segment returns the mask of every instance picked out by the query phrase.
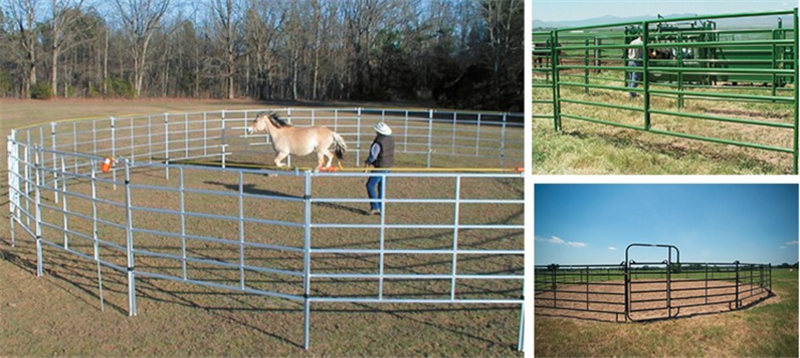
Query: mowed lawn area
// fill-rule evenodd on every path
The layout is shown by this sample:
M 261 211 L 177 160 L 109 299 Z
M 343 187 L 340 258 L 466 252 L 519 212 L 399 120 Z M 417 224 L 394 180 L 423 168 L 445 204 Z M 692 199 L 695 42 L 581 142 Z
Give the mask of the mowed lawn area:
M 744 310 L 647 323 L 621 323 L 599 322 L 569 318 L 535 316 L 535 357 L 764 357 L 798 357 L 798 272 L 785 269 L 773 269 L 773 290 L 778 299 L 761 303 Z
M 101 312 L 96 264 L 50 246 L 44 248 L 44 277 L 36 278 L 36 252 L 33 240 L 21 229 L 17 229 L 17 247 L 11 247 L 8 213 L 7 154 L 4 145 L 0 157 L 0 205 L 4 212 L 0 218 L 0 356 L 135 356 L 144 357 L 229 356 L 384 356 L 523 357 L 516 349 L 520 310 L 518 305 L 367 304 L 319 303 L 311 306 L 311 350 L 303 350 L 303 305 L 297 302 L 157 279 L 137 278 L 138 316 L 128 317 L 126 274 L 103 267 L 102 272 L 105 306 Z M 254 101 L 230 101 L 159 99 L 153 100 L 0 101 L 0 132 L 7 134 L 12 128 L 70 118 L 226 109 L 230 110 L 314 106 L 318 104 L 272 104 Z M 524 216 L 520 208 L 500 208 L 488 213 L 464 208 L 462 216 L 517 225 L 523 223 Z M 522 230 L 498 232 L 463 233 L 464 240 L 522 246 Z M 377 217 L 362 215 L 363 207 L 355 205 L 315 206 L 313 212 L 335 214 L 337 219 L 364 222 Z M 447 272 L 451 262 L 438 256 L 428 261 L 413 257 L 404 257 L 396 266 Z M 410 231 L 397 233 L 396 244 L 442 245 L 448 241 L 430 233 L 420 235 Z M 135 218 L 137 225 L 148 224 L 169 232 L 180 228 L 174 217 L 150 215 Z M 522 179 L 512 183 L 496 181 L 479 189 L 485 194 L 490 189 L 508 196 L 522 196 Z M 435 220 L 447 216 L 448 212 L 428 207 L 417 210 L 395 211 L 413 220 Z M 143 205 L 166 205 L 175 201 L 164 193 L 141 191 L 132 200 Z M 193 221 L 193 229 L 209 235 L 225 235 L 235 231 L 212 220 Z M 232 187 L 225 176 L 212 173 L 190 179 L 216 190 Z M 277 179 L 251 175 L 255 191 L 279 190 Z M 230 212 L 229 203 L 217 197 L 197 197 L 197 205 Z M 326 235 L 332 244 L 369 239 L 369 235 Z M 277 206 L 263 206 L 257 210 L 291 219 L 292 212 Z M 164 186 L 164 176 L 143 172 L 135 172 L 136 178 Z M 402 190 L 428 194 L 429 181 L 418 180 Z M 170 270 L 175 264 L 140 258 L 136 267 L 159 266 Z M 139 244 L 167 245 L 166 238 L 136 236 Z M 519 287 L 497 287 L 474 288 L 519 296 Z M 201 269 L 197 271 L 219 280 L 228 279 L 224 270 Z M 345 189 L 363 196 L 363 182 L 354 179 Z M 403 286 L 406 290 L 419 289 L 420 295 L 440 286 L 422 282 L 418 287 Z M 331 103 L 326 106 L 380 107 L 376 104 Z M 216 245 L 194 247 L 193 252 L 208 253 L 218 250 Z M 86 223 L 73 222 L 70 228 L 84 231 Z M 486 268 L 466 259 L 464 267 Z M 344 257 L 334 257 L 319 263 L 324 266 Z M 84 211 L 75 199 L 70 205 L 71 209 Z M 75 190 L 84 190 L 77 181 L 69 187 Z M 372 261 L 364 261 L 357 264 L 373 267 Z M 522 268 L 521 262 L 508 267 Z M 267 257 L 273 265 L 278 258 Z M 43 200 L 51 200 L 49 191 Z

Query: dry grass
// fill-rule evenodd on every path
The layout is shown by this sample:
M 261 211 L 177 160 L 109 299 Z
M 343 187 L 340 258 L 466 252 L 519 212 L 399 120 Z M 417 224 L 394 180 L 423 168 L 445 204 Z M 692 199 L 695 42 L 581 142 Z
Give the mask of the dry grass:
M 46 245 L 44 252 L 45 277 L 35 278 L 35 249 L 31 239 L 18 229 L 18 247 L 10 248 L 8 220 L 0 220 L 0 238 L 2 242 L 0 266 L 0 354 L 10 356 L 270 356 L 522 356 L 515 350 L 519 308 L 506 305 L 490 306 L 335 304 L 312 304 L 311 326 L 312 350 L 302 350 L 302 305 L 294 302 L 155 279 L 137 278 L 139 316 L 127 318 L 126 276 L 105 267 L 102 271 L 106 310 L 100 311 L 95 264 Z M 72 102 L 0 101 L 3 132 L 22 125 L 68 117 L 208 109 L 240 109 L 262 107 L 260 103 L 240 101 L 94 101 Z M 410 229 L 387 232 L 387 248 L 439 247 L 448 241 L 448 233 Z M 463 244 L 478 248 L 522 247 L 523 232 L 462 232 Z M 374 247 L 374 233 L 355 230 L 319 230 L 314 237 L 320 244 L 343 247 Z M 475 207 L 461 209 L 466 221 L 522 224 L 522 208 L 491 205 L 491 209 Z M 442 222 L 452 208 L 410 203 L 387 214 L 388 220 Z M 289 178 L 251 175 L 246 178 L 248 192 L 302 195 L 299 184 Z M 376 268 L 376 256 L 323 255 L 313 261 L 323 269 L 367 271 Z M 397 178 L 389 184 L 400 189 L 398 195 L 411 197 L 437 193 L 452 193 L 452 183 L 441 180 L 414 180 Z M 377 218 L 363 215 L 363 204 L 314 205 L 314 218 L 333 218 L 340 222 L 371 222 Z M 440 257 L 398 257 L 386 265 L 396 272 L 448 271 L 449 261 Z M 235 176 L 198 171 L 187 172 L 187 184 L 195 188 L 224 191 L 238 186 Z M 521 181 L 463 182 L 467 195 L 522 195 Z M 395 295 L 437 297 L 445 292 L 441 284 L 428 282 L 390 282 L 385 289 Z M 187 209 L 226 214 L 236 211 L 236 201 L 200 194 L 187 198 Z M 257 200 L 246 203 L 248 213 L 261 218 L 298 221 L 291 203 L 263 205 Z M 465 295 L 507 297 L 518 295 L 519 285 L 501 284 L 483 285 L 464 281 L 456 288 Z M 311 284 L 316 293 L 374 294 L 374 283 L 356 282 L 328 282 L 321 280 Z M 297 245 L 298 230 L 259 227 L 255 225 L 244 228 L 252 237 L 273 243 Z M 235 236 L 235 224 L 218 220 L 195 220 L 187 223 L 192 233 L 222 237 Z M 189 265 L 187 272 L 193 278 L 212 280 L 227 284 L 238 282 L 238 271 L 200 265 Z M 247 281 L 259 288 L 297 294 L 298 286 L 293 280 L 267 275 L 248 274 Z M 195 242 L 186 249 L 191 255 L 234 261 L 239 256 L 221 244 Z M 321 180 L 316 184 L 314 195 L 363 197 L 363 184 L 354 179 L 337 188 Z M 247 254 L 251 264 L 268 263 L 273 266 L 296 269 L 300 259 L 264 250 Z M 142 190 L 134 195 L 134 205 L 175 209 L 175 195 Z M 174 232 L 180 227 L 175 217 L 137 212 L 135 220 L 144 227 Z M 139 247 L 173 253 L 180 248 L 175 240 L 143 234 L 135 236 Z M 136 262 L 142 269 L 180 275 L 180 263 L 139 255 Z M 168 186 L 176 184 L 176 172 L 166 181 L 162 171 L 142 170 L 134 172 L 133 183 Z M 522 270 L 521 257 L 518 262 L 464 261 L 464 270 Z M 101 235 L 114 242 L 125 241 L 116 228 L 100 227 Z M 91 244 L 72 237 L 69 247 L 82 252 L 92 252 Z M 106 199 L 121 200 L 122 191 L 106 187 L 98 189 Z M 86 220 L 70 219 L 70 228 L 84 233 L 91 230 Z M 114 262 L 124 263 L 124 256 L 106 249 L 100 254 Z M 70 201 L 70 210 L 85 213 L 91 208 L 77 200 Z M 124 213 L 103 207 L 101 211 L 108 219 L 118 220 Z M 77 181 L 68 183 L 70 191 L 86 192 L 88 185 Z M 60 242 L 62 234 L 46 229 L 44 236 Z M 63 217 L 51 214 L 42 220 L 60 224 Z M 52 204 L 52 193 L 44 193 L 44 198 Z M 6 155 L 4 150 L 0 164 L 5 169 Z M 452 162 L 456 165 L 475 164 Z
M 641 357 L 798 357 L 798 272 L 774 269 L 773 290 L 780 297 L 780 301 L 769 304 L 758 304 L 745 310 L 648 323 L 617 323 L 589 321 L 581 319 L 553 317 L 537 317 L 535 324 L 535 357 L 612 357 L 616 356 Z
M 563 118 L 563 133 L 554 134 L 552 119 L 537 119 L 533 121 L 533 145 L 534 172 L 545 174 L 762 174 L 792 173 L 792 154 L 652 134 L 646 132 Z M 651 128 L 689 134 L 788 148 L 792 148 L 792 129 L 776 128 L 651 114 Z M 794 119 L 791 104 L 756 103 L 731 101 L 711 101 L 685 100 L 685 108 L 678 110 L 676 99 L 651 96 L 651 109 L 692 113 L 780 123 L 792 123 Z M 627 125 L 643 126 L 644 120 L 641 112 L 567 103 L 563 103 L 561 113 L 599 119 Z M 588 94 L 580 87 L 561 86 L 561 98 L 639 107 L 643 106 L 641 97 L 630 99 L 627 92 L 591 88 Z M 735 87 L 723 86 L 713 89 L 701 89 L 708 92 L 768 95 L 770 90 L 758 87 Z M 591 80 L 592 84 L 622 86 L 620 72 L 608 71 L 601 75 L 607 79 Z M 551 99 L 551 90 L 544 88 L 533 88 L 534 99 Z M 533 114 L 552 114 L 552 104 L 534 104 Z M 673 89 L 655 85 L 651 88 Z M 790 92 L 778 92 L 783 96 L 788 96 Z M 584 82 L 573 78 L 573 82 Z

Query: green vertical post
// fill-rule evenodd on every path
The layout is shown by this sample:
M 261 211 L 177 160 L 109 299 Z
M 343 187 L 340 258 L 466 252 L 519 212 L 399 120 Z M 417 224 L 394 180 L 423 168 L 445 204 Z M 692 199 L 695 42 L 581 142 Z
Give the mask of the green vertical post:
M 553 80 L 554 90 L 553 94 L 554 102 L 554 118 L 556 123 L 557 131 L 562 131 L 562 125 L 560 113 L 560 105 L 559 98 L 560 98 L 559 73 L 558 38 L 558 33 L 556 29 L 551 33 L 553 34 L 552 53 L 553 62 L 552 66 L 553 72 Z
M 793 13 L 793 21 L 794 29 L 793 33 L 794 37 L 794 51 L 795 55 L 794 60 L 794 113 L 794 130 L 793 137 L 794 144 L 793 151 L 793 173 L 798 175 L 798 109 L 797 107 L 800 102 L 798 94 L 798 84 L 800 84 L 798 80 L 798 68 L 799 68 L 796 55 L 798 51 L 798 8 L 794 8 Z
M 650 97 L 649 92 L 648 67 L 649 58 L 647 45 L 649 40 L 649 35 L 648 22 L 643 20 L 642 27 L 642 38 L 643 42 L 642 57 L 642 68 L 643 92 L 644 122 L 644 131 L 650 131 L 650 116 L 649 107 Z
M 772 70 L 777 70 L 777 48 L 775 44 L 772 44 L 772 53 L 771 58 Z M 774 71 L 772 75 L 771 92 L 773 97 L 776 96 L 777 77 Z M 772 39 L 777 41 L 778 37 L 777 30 L 772 30 Z M 776 100 L 771 101 L 774 103 Z
M 678 48 L 677 55 L 677 60 L 678 68 L 681 69 L 683 68 L 683 53 L 682 48 Z M 678 91 L 681 92 L 683 91 L 683 72 L 679 71 L 677 74 L 677 79 Z M 682 109 L 684 105 L 684 97 L 682 93 L 677 96 L 678 98 L 677 105 L 679 109 Z M 682 33 L 678 33 L 678 42 L 681 43 L 684 41 Z
M 587 39 L 589 38 L 585 39 L 585 54 L 584 52 L 585 59 L 584 64 L 586 68 L 584 70 L 584 82 L 587 86 L 584 87 L 585 91 L 585 94 L 588 94 L 589 90 L 588 83 L 589 85 L 589 68 L 588 70 L 589 62 L 589 39 Z

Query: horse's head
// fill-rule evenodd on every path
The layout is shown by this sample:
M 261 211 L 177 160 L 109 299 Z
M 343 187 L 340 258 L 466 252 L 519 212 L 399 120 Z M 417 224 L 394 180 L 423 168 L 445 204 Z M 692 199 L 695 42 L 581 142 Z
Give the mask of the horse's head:
M 246 128 L 246 134 L 252 134 L 258 132 L 263 132 L 269 130 L 269 124 L 272 123 L 273 125 L 277 122 L 282 122 L 278 117 L 276 113 L 271 111 L 267 112 L 262 112 L 258 113 L 252 122 L 251 125 Z

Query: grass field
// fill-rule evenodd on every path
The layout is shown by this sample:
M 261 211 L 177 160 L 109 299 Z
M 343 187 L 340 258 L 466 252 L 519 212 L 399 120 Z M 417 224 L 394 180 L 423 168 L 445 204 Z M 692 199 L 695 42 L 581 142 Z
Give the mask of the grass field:
M 790 174 L 792 170 L 792 154 L 674 137 L 566 118 L 562 118 L 563 132 L 555 133 L 552 119 L 538 118 L 533 120 L 533 172 L 540 174 Z M 788 148 L 793 146 L 791 128 L 779 128 L 652 114 L 650 123 L 654 129 Z M 787 124 L 794 122 L 792 104 L 746 102 L 733 100 L 715 101 L 686 99 L 684 108 L 679 110 L 675 99 L 655 96 L 651 97 L 650 109 L 682 112 Z M 562 113 L 610 121 L 624 125 L 643 126 L 644 121 L 642 112 L 562 102 Z M 631 100 L 626 92 L 592 88 L 587 94 L 582 87 L 561 86 L 561 97 L 573 100 L 598 102 L 633 107 L 643 107 L 641 96 Z M 721 86 L 713 89 L 696 89 L 708 92 L 770 95 L 770 88 Z M 625 86 L 619 71 L 605 71 L 592 80 L 590 84 L 610 86 Z M 547 88 L 533 88 L 533 99 L 544 100 L 551 99 L 552 90 Z M 552 114 L 552 104 L 533 104 L 533 114 Z M 543 74 L 535 74 L 534 83 L 545 83 Z M 791 91 L 778 91 L 778 96 L 791 96 Z M 676 89 L 653 84 L 654 89 Z M 584 82 L 573 78 L 569 82 Z
M 44 246 L 45 276 L 35 278 L 35 244 L 21 230 L 17 231 L 18 247 L 10 248 L 8 219 L 0 220 L 0 273 L 0 355 L 10 356 L 318 356 L 522 356 L 515 350 L 520 308 L 507 305 L 487 306 L 340 304 L 317 303 L 312 306 L 311 351 L 302 350 L 302 305 L 295 302 L 155 279 L 137 278 L 139 316 L 127 317 L 126 275 L 110 269 L 102 268 L 105 310 L 100 310 L 96 265 L 52 247 Z M 178 111 L 259 108 L 264 104 L 256 102 L 151 100 L 147 101 L 0 101 L 0 117 L 3 133 L 20 126 L 64 118 Z M 464 245 L 486 248 L 522 247 L 522 231 L 487 233 L 463 233 Z M 393 232 L 386 243 L 395 247 L 440 247 L 448 234 L 410 230 Z M 433 223 L 447 219 L 453 209 L 410 203 L 388 220 Z M 398 272 L 446 272 L 450 266 L 448 256 L 426 259 L 404 256 L 386 264 Z M 519 208 L 463 209 L 464 222 L 498 222 L 522 224 L 521 204 Z M 368 222 L 376 218 L 363 215 L 363 203 L 314 206 L 314 217 L 329 217 L 348 222 Z M 303 195 L 290 179 L 249 176 L 247 192 L 289 195 Z M 225 191 L 238 186 L 234 176 L 193 170 L 186 184 L 196 188 Z M 393 183 L 406 197 L 441 192 L 452 193 L 452 183 L 434 180 L 398 180 Z M 364 232 L 322 230 L 314 235 L 325 245 L 359 247 L 371 244 Z M 329 255 L 314 262 L 331 270 L 346 268 L 366 271 L 376 263 L 376 258 Z M 236 201 L 205 195 L 187 197 L 187 208 L 205 208 L 221 215 L 236 210 Z M 247 204 L 248 212 L 255 216 L 277 220 L 298 221 L 290 204 L 265 206 L 255 202 Z M 471 195 L 520 196 L 523 190 L 521 182 L 464 183 L 479 190 Z M 414 285 L 400 282 L 385 288 L 394 295 L 441 296 L 444 285 L 428 282 Z M 221 237 L 233 236 L 230 223 L 214 220 L 197 220 L 187 223 L 193 233 Z M 193 265 L 189 269 L 194 278 L 235 283 L 238 271 Z M 134 196 L 135 206 L 174 208 L 174 195 L 141 190 Z M 135 221 L 152 229 L 174 231 L 180 226 L 172 216 L 138 213 Z M 507 285 L 480 286 L 466 283 L 457 289 L 466 294 L 518 295 L 519 286 Z M 336 286 L 322 281 L 315 286 L 322 295 L 337 290 L 346 294 L 365 294 L 375 289 L 371 283 L 357 282 Z M 230 260 L 237 254 L 218 244 L 199 243 L 186 250 L 202 257 Z M 362 196 L 363 184 L 355 180 L 334 191 L 331 185 L 316 186 L 315 195 Z M 464 270 L 522 270 L 521 257 L 518 261 L 481 263 L 464 259 Z M 134 173 L 137 184 L 175 185 L 176 175 L 166 180 L 161 169 L 155 173 L 144 169 Z M 180 264 L 141 256 L 137 265 L 164 273 L 180 273 Z M 164 252 L 179 250 L 174 241 L 137 234 L 137 243 Z M 272 232 L 256 227 L 246 229 L 258 238 L 286 240 L 278 243 L 289 244 L 299 236 L 296 231 Z M 253 284 L 297 291 L 297 283 L 258 275 L 249 277 Z M 248 257 L 285 265 L 285 269 L 295 269 L 298 260 L 264 252 Z M 69 247 L 90 253 L 91 244 L 74 240 Z M 101 190 L 110 200 L 121 200 L 121 192 L 105 188 Z M 70 229 L 87 231 L 89 222 L 70 221 Z M 87 213 L 87 206 L 73 200 L 69 210 Z M 83 182 L 70 183 L 70 190 L 84 192 L 89 187 Z M 101 254 L 122 263 L 125 256 L 106 251 Z M 108 208 L 104 215 L 113 220 L 123 214 Z M 110 227 L 101 229 L 106 236 L 122 240 Z M 59 223 L 59 215 L 42 218 L 45 222 Z M 59 238 L 59 232 L 46 230 L 43 236 Z M 6 169 L 6 154 L 3 150 L 0 165 Z M 7 205 L 5 184 L 0 203 Z M 47 203 L 53 205 L 51 194 L 44 194 Z M 469 161 L 449 164 L 469 166 Z
M 765 302 L 744 310 L 647 323 L 619 323 L 599 322 L 566 318 L 537 316 L 535 322 L 535 357 L 716 357 L 798 357 L 798 275 L 796 270 L 791 272 L 787 269 L 774 269 L 773 274 L 773 290 L 778 296 L 770 302 Z

